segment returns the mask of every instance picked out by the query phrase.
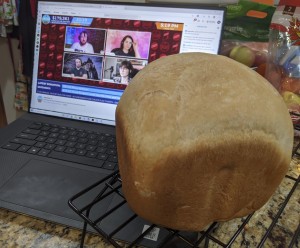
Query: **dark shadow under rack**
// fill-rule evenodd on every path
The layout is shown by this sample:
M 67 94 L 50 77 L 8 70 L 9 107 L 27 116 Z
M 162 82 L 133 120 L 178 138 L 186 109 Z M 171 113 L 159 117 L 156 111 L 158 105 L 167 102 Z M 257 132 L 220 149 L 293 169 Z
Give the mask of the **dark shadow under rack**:
M 81 247 L 84 247 L 84 241 L 86 233 L 88 229 L 99 234 L 115 247 L 124 247 L 124 245 L 116 240 L 116 234 L 126 229 L 128 225 L 139 217 L 134 213 L 121 223 L 108 232 L 104 226 L 99 224 L 120 208 L 127 204 L 121 189 L 122 183 L 118 170 L 78 193 L 71 198 L 68 203 L 72 210 L 80 216 L 84 221 L 82 233 Z M 248 216 L 241 219 L 241 223 L 236 228 L 233 234 L 231 233 L 227 240 L 223 241 L 211 233 L 219 223 L 212 223 L 205 231 L 197 233 L 188 233 L 157 226 L 150 223 L 148 228 L 128 244 L 125 247 L 146 246 L 145 240 L 150 240 L 156 228 L 164 229 L 164 234 L 155 247 L 200 247 L 208 247 L 212 244 L 216 247 L 232 247 L 234 243 L 244 230 L 254 214 L 254 212 Z M 292 187 L 283 201 L 265 232 L 259 243 L 256 247 L 263 247 L 266 241 L 270 236 L 279 219 L 284 218 L 282 214 L 299 184 L 300 180 L 300 176 L 296 177 L 287 174 L 285 178 L 291 181 Z M 121 199 L 108 212 L 93 214 L 93 208 L 97 208 L 97 205 L 109 197 L 113 197 L 117 195 Z M 291 240 L 283 247 L 296 248 L 300 247 L 300 223 L 298 223 L 298 227 L 292 235 Z M 79 198 L 83 197 L 92 191 L 97 192 L 93 198 L 94 200 L 88 203 L 84 206 L 78 206 L 76 202 Z M 295 139 L 295 144 L 291 158 L 300 160 L 300 139 Z M 294 122 L 294 130 L 300 132 L 300 115 L 291 112 L 292 119 L 299 119 Z M 241 247 L 239 243 L 237 247 Z

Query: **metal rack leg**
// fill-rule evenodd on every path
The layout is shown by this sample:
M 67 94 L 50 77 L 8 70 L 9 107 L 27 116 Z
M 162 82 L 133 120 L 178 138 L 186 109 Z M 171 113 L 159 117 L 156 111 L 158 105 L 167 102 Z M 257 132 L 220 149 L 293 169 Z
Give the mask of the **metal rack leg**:
M 84 243 L 87 231 L 87 223 L 88 225 L 87 221 L 84 221 L 83 229 L 82 231 L 82 235 L 81 239 L 80 248 L 84 248 Z M 88 219 L 89 217 L 90 211 L 92 207 L 88 208 L 86 211 L 86 215 Z
M 80 248 L 84 248 L 84 244 L 87 228 L 87 223 L 88 222 L 84 221 L 84 227 L 83 225 L 82 235 L 81 239 Z
M 116 175 L 115 175 L 101 191 L 94 199 L 92 202 L 92 204 L 85 210 L 86 212 L 86 217 L 89 218 L 89 215 L 94 203 L 99 199 L 108 188 L 108 184 L 112 184 L 116 182 L 118 178 Z M 84 248 L 84 244 L 87 231 L 87 227 L 88 223 L 87 221 L 84 221 L 82 232 L 81 242 L 80 243 L 80 248 Z
M 205 239 L 205 243 L 204 247 L 207 248 L 209 247 L 209 238 L 207 236 Z

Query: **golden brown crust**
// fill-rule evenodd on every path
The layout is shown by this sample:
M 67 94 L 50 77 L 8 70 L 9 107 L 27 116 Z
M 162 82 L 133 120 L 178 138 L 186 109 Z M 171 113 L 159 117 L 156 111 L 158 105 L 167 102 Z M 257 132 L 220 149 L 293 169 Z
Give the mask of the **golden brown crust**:
M 137 74 L 124 93 L 117 107 L 116 118 L 117 141 L 120 171 L 123 183 L 123 190 L 128 203 L 137 214 L 153 223 L 181 230 L 201 230 L 212 221 L 224 221 L 249 214 L 262 206 L 269 198 L 275 190 L 284 176 L 289 165 L 293 141 L 293 129 L 290 117 L 281 96 L 277 92 L 265 79 L 247 67 L 225 57 L 221 56 L 197 53 L 190 53 L 169 56 L 151 63 Z

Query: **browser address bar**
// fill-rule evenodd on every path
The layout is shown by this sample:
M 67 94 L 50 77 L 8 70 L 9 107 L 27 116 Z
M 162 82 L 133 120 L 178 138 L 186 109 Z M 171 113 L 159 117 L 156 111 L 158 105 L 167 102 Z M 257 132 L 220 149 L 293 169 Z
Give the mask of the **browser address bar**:
M 105 17 L 115 18 L 122 19 L 138 19 L 142 17 L 140 16 L 127 15 L 117 14 L 117 17 L 116 14 L 108 14 L 106 13 L 102 16 Z
M 90 10 L 87 12 L 80 10 L 82 11 L 78 11 L 78 10 L 73 12 L 73 15 L 81 16 L 84 17 L 88 15 L 88 16 L 96 18 L 110 18 L 127 19 L 137 19 L 141 18 L 141 16 L 123 15 L 122 15 L 115 13 L 107 14 L 109 13 L 104 13 L 100 11 L 94 10 L 96 11 L 90 11 Z

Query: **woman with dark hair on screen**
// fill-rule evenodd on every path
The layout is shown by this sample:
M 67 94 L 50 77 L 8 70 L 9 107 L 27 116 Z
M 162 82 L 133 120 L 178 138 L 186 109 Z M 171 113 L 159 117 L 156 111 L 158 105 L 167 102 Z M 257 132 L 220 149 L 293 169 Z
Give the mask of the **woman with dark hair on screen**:
M 114 48 L 111 52 L 115 53 L 115 55 L 123 56 L 127 56 L 140 58 L 140 55 L 138 49 L 138 44 L 133 39 L 130 35 L 126 35 L 122 40 L 120 46 L 120 48 Z
M 114 78 L 114 82 L 123 84 L 128 85 L 131 80 L 132 80 L 131 75 L 131 74 L 133 71 L 133 67 L 130 61 L 125 61 L 127 60 L 123 61 L 122 61 L 119 68 L 120 75 L 121 76 Z

